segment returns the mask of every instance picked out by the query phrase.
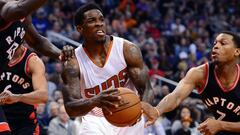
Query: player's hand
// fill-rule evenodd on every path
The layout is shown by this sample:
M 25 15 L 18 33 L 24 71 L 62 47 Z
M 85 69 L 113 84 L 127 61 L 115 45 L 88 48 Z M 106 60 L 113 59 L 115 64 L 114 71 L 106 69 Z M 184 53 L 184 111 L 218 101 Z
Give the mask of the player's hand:
M 21 97 L 19 94 L 14 94 L 10 91 L 8 90 L 4 90 L 0 95 L 0 100 L 1 104 L 12 104 L 18 102 L 19 102 L 19 101 Z
M 65 45 L 63 48 L 63 49 L 59 57 L 60 61 L 64 61 L 69 60 L 75 56 L 74 48 L 73 47 L 69 45 Z
M 221 124 L 220 126 L 219 120 L 211 119 L 213 118 L 208 118 L 208 119 L 204 121 L 204 122 L 199 125 L 198 129 L 200 132 L 201 133 L 204 135 L 214 135 L 220 131 Z
M 153 124 L 154 124 L 154 122 L 158 119 L 159 115 L 159 114 L 155 107 L 154 107 L 148 103 L 144 102 L 141 102 L 142 109 L 145 116 L 146 116 L 146 120 L 147 120 L 145 124 L 145 127 L 149 126 Z
M 0 105 L 4 105 L 6 100 L 10 95 L 7 93 L 3 91 L 0 95 Z
M 95 98 L 94 101 L 97 107 L 102 108 L 106 110 L 111 114 L 112 112 L 107 108 L 115 108 L 113 107 L 117 108 L 120 104 L 121 96 L 119 96 L 120 91 L 117 89 L 107 89 L 109 90 L 105 90 L 100 93 L 96 96 L 93 98 Z

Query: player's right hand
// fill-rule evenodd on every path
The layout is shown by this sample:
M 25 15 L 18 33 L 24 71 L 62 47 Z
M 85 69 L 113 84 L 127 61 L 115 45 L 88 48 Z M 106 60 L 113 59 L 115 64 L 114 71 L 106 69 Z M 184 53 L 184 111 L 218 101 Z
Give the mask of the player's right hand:
M 119 90 L 114 88 L 115 89 L 111 89 L 105 90 L 100 93 L 96 96 L 93 98 L 95 98 L 94 101 L 97 107 L 102 108 L 106 110 L 111 114 L 112 112 L 107 108 L 115 108 L 113 107 L 117 108 L 119 106 L 121 98 L 121 96 L 119 96 L 120 91 Z
M 69 45 L 65 45 L 63 48 L 63 49 L 59 57 L 60 61 L 64 61 L 69 60 L 75 56 L 74 48 L 73 47 Z
M 146 120 L 147 120 L 145 124 L 145 127 L 149 126 L 153 124 L 154 124 L 154 123 L 158 118 L 160 114 L 159 113 L 156 109 L 156 108 L 151 105 L 150 104 L 145 102 L 141 102 L 142 109 L 145 116 L 146 116 Z

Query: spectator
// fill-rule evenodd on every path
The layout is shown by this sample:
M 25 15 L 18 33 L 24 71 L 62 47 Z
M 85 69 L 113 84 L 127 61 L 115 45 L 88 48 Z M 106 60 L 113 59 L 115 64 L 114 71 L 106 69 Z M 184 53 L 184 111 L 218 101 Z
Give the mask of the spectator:
M 59 110 L 59 112 L 57 117 L 53 118 L 50 122 L 48 130 L 48 135 L 74 135 L 78 134 L 76 132 L 76 126 L 73 120 L 71 120 L 66 112 L 65 107 L 64 109 L 64 105 L 62 105 L 58 108 Z

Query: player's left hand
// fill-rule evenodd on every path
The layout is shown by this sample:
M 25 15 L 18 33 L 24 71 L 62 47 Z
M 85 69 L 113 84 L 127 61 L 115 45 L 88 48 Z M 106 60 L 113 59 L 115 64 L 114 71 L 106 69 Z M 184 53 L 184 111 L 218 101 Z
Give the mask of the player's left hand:
M 208 118 L 208 119 L 204 121 L 204 122 L 199 125 L 198 129 L 200 132 L 201 133 L 204 135 L 214 135 L 220 131 L 220 125 L 219 120 L 211 119 L 213 118 Z
M 19 102 L 20 98 L 19 94 L 14 94 L 10 91 L 9 90 L 5 90 L 0 94 L 1 100 L 1 104 L 12 104 L 18 102 Z
M 149 126 L 153 124 L 154 124 L 154 122 L 158 119 L 159 115 L 156 109 L 157 108 L 155 108 L 151 105 L 150 104 L 145 102 L 141 102 L 143 112 L 146 116 L 147 123 L 146 121 L 145 126 L 145 127 Z
M 69 60 L 75 56 L 74 48 L 73 47 L 69 45 L 65 45 L 63 48 L 63 49 L 59 57 L 60 61 L 64 61 Z

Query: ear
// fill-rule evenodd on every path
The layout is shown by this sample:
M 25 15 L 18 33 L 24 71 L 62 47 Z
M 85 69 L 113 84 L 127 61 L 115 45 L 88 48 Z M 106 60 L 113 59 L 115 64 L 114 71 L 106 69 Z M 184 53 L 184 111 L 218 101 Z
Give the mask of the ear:
M 235 51 L 235 56 L 240 57 L 240 48 L 237 48 Z
M 77 25 L 76 27 L 78 32 L 81 34 L 83 29 L 80 25 Z

